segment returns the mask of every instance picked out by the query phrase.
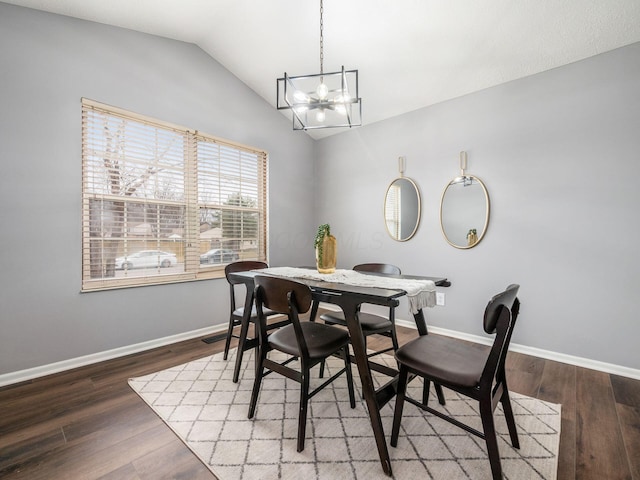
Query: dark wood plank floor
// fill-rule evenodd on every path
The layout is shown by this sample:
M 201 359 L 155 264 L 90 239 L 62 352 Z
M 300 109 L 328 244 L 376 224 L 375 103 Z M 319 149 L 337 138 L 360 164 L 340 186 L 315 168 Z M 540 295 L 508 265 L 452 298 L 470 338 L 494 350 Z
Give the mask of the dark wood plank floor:
M 208 344 L 194 338 L 188 341 L 42 378 L 16 385 L 0 388 L 0 478 L 7 480 L 97 479 L 104 480 L 215 479 L 210 472 L 128 386 L 128 378 L 143 375 L 219 352 L 224 348 L 222 342 Z M 511 390 L 562 405 L 562 428 L 557 480 L 610 480 L 617 479 L 640 480 L 640 381 L 612 375 L 511 352 L 508 357 L 508 377 Z M 399 327 L 400 344 L 416 336 L 416 331 Z M 375 339 L 370 339 L 369 346 L 376 349 Z

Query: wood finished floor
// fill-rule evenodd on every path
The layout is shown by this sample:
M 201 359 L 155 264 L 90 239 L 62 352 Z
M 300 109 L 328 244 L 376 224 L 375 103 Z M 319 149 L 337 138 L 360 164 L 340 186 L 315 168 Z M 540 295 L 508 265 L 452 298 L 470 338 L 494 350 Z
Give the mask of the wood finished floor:
M 153 350 L 6 387 L 0 389 L 0 478 L 7 480 L 28 479 L 103 480 L 216 479 L 210 472 L 128 386 L 127 380 L 222 351 L 224 342 L 206 344 L 198 338 Z M 562 426 L 557 480 L 640 480 L 640 381 L 510 352 L 508 358 L 508 378 L 511 390 L 540 399 L 562 404 Z M 416 331 L 400 327 L 398 333 L 401 344 L 416 336 Z M 369 342 L 370 347 L 377 348 L 373 337 Z

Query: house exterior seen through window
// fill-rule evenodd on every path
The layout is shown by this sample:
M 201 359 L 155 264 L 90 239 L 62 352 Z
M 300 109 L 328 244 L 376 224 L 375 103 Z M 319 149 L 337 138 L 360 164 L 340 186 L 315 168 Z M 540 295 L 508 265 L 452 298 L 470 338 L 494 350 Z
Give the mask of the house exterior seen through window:
M 266 152 L 88 100 L 82 99 L 82 116 L 83 215 L 82 222 L 82 290 L 86 291 L 223 277 L 225 264 L 239 260 L 266 260 L 267 202 L 267 156 Z

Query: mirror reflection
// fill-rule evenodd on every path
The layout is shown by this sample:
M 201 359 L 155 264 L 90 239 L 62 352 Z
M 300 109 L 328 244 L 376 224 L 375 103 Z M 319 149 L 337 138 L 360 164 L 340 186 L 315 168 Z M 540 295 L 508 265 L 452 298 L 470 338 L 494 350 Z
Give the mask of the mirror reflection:
M 397 241 L 406 241 L 413 237 L 418 228 L 421 212 L 421 206 L 419 190 L 415 182 L 407 177 L 401 177 L 394 180 L 389 186 L 386 193 L 384 205 L 384 215 L 386 228 L 390 236 Z
M 440 217 L 442 231 L 448 243 L 457 248 L 471 248 L 479 243 L 486 232 L 489 218 L 489 197 L 485 186 L 481 180 L 471 175 L 463 175 L 453 180 L 446 186 L 441 199 Z

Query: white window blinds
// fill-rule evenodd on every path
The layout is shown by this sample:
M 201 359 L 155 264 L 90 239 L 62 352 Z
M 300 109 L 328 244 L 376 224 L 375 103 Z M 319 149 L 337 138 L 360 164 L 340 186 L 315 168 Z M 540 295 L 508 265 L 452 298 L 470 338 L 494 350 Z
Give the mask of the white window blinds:
M 265 152 L 84 99 L 82 104 L 83 220 L 83 291 L 100 289 L 174 282 L 222 276 L 225 263 L 241 259 L 266 259 L 266 234 L 267 156 Z
M 401 224 L 400 220 L 401 218 L 401 189 L 399 185 L 391 184 L 385 197 L 385 206 L 384 210 L 385 214 L 385 221 L 388 231 L 393 238 L 401 238 L 400 230 Z

